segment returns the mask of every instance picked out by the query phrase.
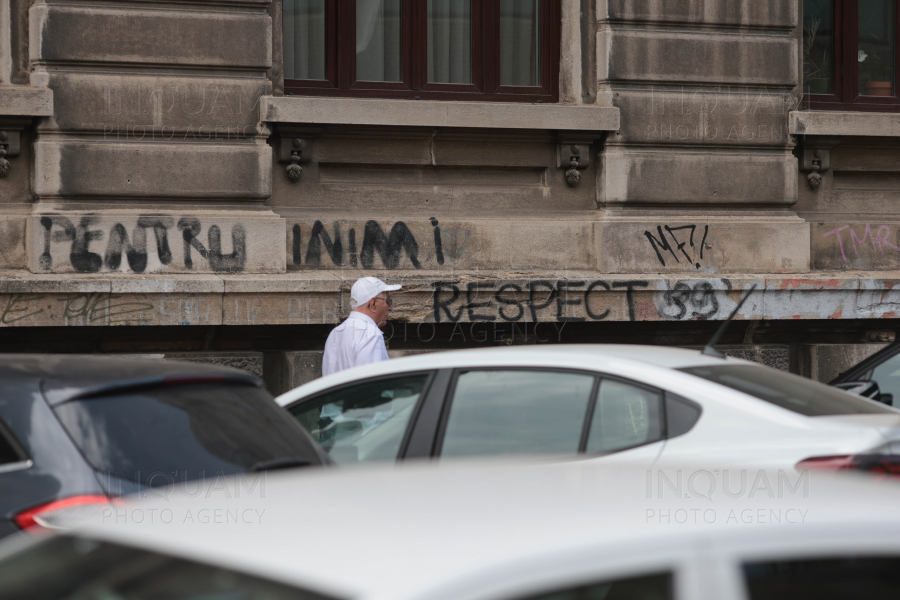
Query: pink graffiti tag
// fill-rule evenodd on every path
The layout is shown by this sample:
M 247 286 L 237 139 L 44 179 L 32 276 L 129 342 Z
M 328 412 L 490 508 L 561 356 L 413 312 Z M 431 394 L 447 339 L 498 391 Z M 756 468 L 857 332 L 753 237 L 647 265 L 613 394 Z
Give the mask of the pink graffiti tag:
M 887 240 L 890 235 L 890 230 L 889 226 L 885 225 L 878 227 L 877 235 L 872 232 L 870 224 L 866 223 L 863 237 L 859 238 L 855 231 L 851 228 L 851 240 L 855 255 L 859 255 L 857 243 L 863 244 L 868 239 L 871 243 L 874 251 L 879 251 L 884 255 L 883 245 L 886 245 L 900 252 L 900 248 Z M 848 225 L 844 225 L 833 229 L 824 233 L 823 237 L 827 237 L 831 235 L 835 235 L 838 241 L 842 256 L 844 262 L 848 261 L 844 248 L 842 237 L 840 232 L 851 227 Z

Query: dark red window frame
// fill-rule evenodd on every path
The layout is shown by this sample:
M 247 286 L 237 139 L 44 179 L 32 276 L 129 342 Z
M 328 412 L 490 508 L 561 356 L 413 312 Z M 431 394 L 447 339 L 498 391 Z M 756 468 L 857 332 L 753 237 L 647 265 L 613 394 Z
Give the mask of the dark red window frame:
M 560 0 L 540 0 L 540 86 L 500 86 L 499 81 L 500 68 L 499 59 L 500 4 L 498 0 L 473 0 L 472 13 L 472 84 L 440 84 L 427 82 L 426 0 L 401 0 L 401 82 L 356 81 L 356 43 L 355 0 L 329 0 L 326 5 L 326 80 L 307 80 L 285 79 L 284 86 L 287 95 L 395 98 L 400 99 L 497 101 L 514 102 L 559 102 L 560 26 Z
M 833 74 L 834 94 L 804 94 L 803 106 L 810 109 L 885 112 L 900 111 L 900 96 L 884 97 L 858 95 L 858 79 L 859 75 L 857 51 L 858 47 L 858 20 L 859 0 L 834 0 L 834 43 L 833 56 L 834 70 Z M 895 38 L 894 86 L 896 95 L 900 90 L 900 43 Z M 896 38 L 900 32 L 900 0 L 898 0 L 894 30 Z

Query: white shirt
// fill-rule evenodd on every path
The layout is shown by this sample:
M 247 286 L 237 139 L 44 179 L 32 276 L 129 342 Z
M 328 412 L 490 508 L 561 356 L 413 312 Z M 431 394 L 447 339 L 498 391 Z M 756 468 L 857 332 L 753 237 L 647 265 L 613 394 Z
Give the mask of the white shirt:
M 357 311 L 353 311 L 345 321 L 332 330 L 327 339 L 324 352 L 322 374 L 325 376 L 352 367 L 387 360 L 389 359 L 382 332 L 372 318 Z

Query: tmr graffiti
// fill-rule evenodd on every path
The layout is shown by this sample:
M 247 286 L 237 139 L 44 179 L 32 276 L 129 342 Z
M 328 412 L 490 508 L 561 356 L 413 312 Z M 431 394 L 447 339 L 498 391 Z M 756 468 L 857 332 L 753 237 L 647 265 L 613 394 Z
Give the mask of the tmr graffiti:
M 400 269 L 406 258 L 413 269 L 423 269 L 423 263 L 432 262 L 437 266 L 443 266 L 447 260 L 454 260 L 462 256 L 471 235 L 470 231 L 457 228 L 443 229 L 436 218 L 431 217 L 426 225 L 415 223 L 412 228 L 403 221 L 396 221 L 389 227 L 375 220 L 367 220 L 362 228 L 361 240 L 358 234 L 358 227 L 348 227 L 347 221 L 333 221 L 330 229 L 320 220 L 316 220 L 305 236 L 301 224 L 294 224 L 291 229 L 292 239 L 291 253 L 294 266 L 316 269 L 344 266 L 372 269 L 382 267 L 389 270 Z M 413 229 L 419 231 L 419 238 L 414 234 Z M 323 259 L 327 256 L 330 265 Z
M 92 215 L 81 216 L 76 225 L 65 216 L 44 216 L 39 220 L 43 231 L 43 250 L 37 262 L 43 271 L 53 271 L 55 266 L 54 255 L 55 245 L 68 244 L 68 258 L 73 269 L 80 273 L 96 273 L 105 270 L 118 271 L 123 265 L 123 255 L 129 269 L 136 273 L 145 273 L 149 265 L 148 231 L 152 231 L 155 253 L 162 267 L 174 264 L 170 241 L 170 230 L 182 240 L 184 269 L 194 270 L 194 253 L 207 260 L 211 271 L 229 273 L 244 271 L 246 261 L 246 231 L 240 223 L 233 225 L 231 231 L 232 253 L 223 253 L 221 228 L 214 224 L 207 227 L 206 246 L 200 240 L 202 225 L 199 219 L 191 217 L 180 218 L 177 222 L 171 216 L 151 215 L 140 216 L 130 234 L 123 223 L 114 223 L 107 234 L 96 226 L 100 219 Z M 97 251 L 106 237 L 105 251 L 101 254 L 91 249 L 92 243 Z
M 873 227 L 868 223 L 866 223 L 861 237 L 857 234 L 855 229 L 849 225 L 837 227 L 824 233 L 823 237 L 835 236 L 837 242 L 840 249 L 842 258 L 844 262 L 848 261 L 849 246 L 844 246 L 845 239 L 842 232 L 848 229 L 850 230 L 849 241 L 852 245 L 854 256 L 858 258 L 860 244 L 864 249 L 867 239 L 871 244 L 874 252 L 880 252 L 881 255 L 885 255 L 885 247 L 900 252 L 900 248 L 889 241 L 891 234 L 890 226 L 885 225 L 877 226 L 877 233 L 873 231 Z

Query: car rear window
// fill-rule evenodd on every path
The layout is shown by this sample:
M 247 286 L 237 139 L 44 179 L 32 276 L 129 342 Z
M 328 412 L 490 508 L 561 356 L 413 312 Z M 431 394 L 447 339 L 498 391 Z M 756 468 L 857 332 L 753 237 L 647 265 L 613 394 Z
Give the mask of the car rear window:
M 74 598 L 119 600 L 148 598 L 172 600 L 329 600 L 328 596 L 235 571 L 131 547 L 79 537 L 59 536 L 36 544 L 0 562 L 0 588 L 4 600 L 61 600 Z
M 814 381 L 795 375 L 754 365 L 724 365 L 692 367 L 679 370 L 753 396 L 759 399 L 806 416 L 825 416 L 832 415 L 897 413 L 897 411 L 882 405 Z
M 749 600 L 796 600 L 802 598 L 821 600 L 895 600 L 900 597 L 900 558 L 893 556 L 872 557 L 862 556 L 847 556 L 849 557 L 803 560 L 786 560 L 744 564 L 744 573 Z
M 72 400 L 55 407 L 56 414 L 89 463 L 104 476 L 104 483 L 114 487 L 117 481 L 132 482 L 142 486 L 157 487 L 203 478 L 264 469 L 277 464 L 290 467 L 292 462 L 314 464 L 322 463 L 311 439 L 272 399 L 265 390 L 248 386 L 207 384 L 130 390 L 123 393 Z

